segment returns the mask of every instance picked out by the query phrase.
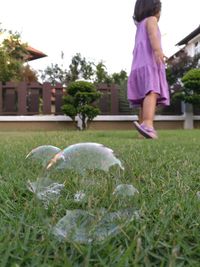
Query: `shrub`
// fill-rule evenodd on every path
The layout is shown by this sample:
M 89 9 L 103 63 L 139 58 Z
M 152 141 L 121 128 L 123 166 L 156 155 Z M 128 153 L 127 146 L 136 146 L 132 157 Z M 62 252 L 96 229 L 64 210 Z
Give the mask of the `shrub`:
M 63 112 L 68 116 L 74 121 L 75 121 L 75 117 L 77 116 L 81 119 L 82 125 L 81 129 L 85 130 L 87 127 L 87 123 L 88 121 L 92 121 L 94 117 L 95 117 L 101 112 L 98 108 L 94 106 L 94 102 L 98 100 L 101 96 L 100 92 L 97 91 L 96 87 L 92 83 L 84 81 L 77 81 L 70 83 L 70 84 L 67 88 L 67 94 L 64 98 L 64 104 L 62 107 Z
M 179 99 L 187 103 L 196 104 L 200 104 L 200 69 L 192 69 L 186 73 L 182 78 L 183 88 L 181 91 L 175 93 L 174 97 L 177 99 Z

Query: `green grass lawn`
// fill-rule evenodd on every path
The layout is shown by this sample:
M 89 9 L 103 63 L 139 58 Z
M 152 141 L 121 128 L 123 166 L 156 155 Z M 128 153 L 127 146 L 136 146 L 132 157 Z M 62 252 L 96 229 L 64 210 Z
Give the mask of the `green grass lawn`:
M 120 131 L 106 132 L 96 131 L 80 132 L 76 131 L 44 132 L 21 132 L 0 133 L 0 267 L 9 266 L 13 267 L 30 266 L 44 267 L 55 266 L 109 266 L 200 266 L 200 200 L 196 195 L 200 188 L 200 130 L 192 131 L 159 131 L 160 140 L 147 140 L 139 139 L 136 131 Z M 26 155 L 35 147 L 48 144 L 62 148 L 72 144 L 89 141 L 100 143 L 112 148 L 125 167 L 124 178 L 128 184 L 133 184 L 140 192 L 133 205 L 141 210 L 141 218 L 132 222 L 129 226 L 123 229 L 120 234 L 107 240 L 102 244 L 83 245 L 74 243 L 60 242 L 52 235 L 50 226 L 56 223 L 65 210 L 61 205 L 54 205 L 45 210 L 42 204 L 27 188 L 27 180 L 33 178 L 29 175 L 33 172 L 25 160 Z

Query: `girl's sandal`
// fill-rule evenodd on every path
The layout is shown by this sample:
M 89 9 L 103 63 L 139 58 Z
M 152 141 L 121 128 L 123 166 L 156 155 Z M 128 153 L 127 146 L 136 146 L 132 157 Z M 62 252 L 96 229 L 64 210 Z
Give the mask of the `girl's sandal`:
M 137 122 L 133 122 L 135 126 L 139 133 L 145 137 L 145 138 L 152 139 L 157 139 L 158 137 L 156 131 L 151 127 L 146 126 L 144 123 L 140 124 Z

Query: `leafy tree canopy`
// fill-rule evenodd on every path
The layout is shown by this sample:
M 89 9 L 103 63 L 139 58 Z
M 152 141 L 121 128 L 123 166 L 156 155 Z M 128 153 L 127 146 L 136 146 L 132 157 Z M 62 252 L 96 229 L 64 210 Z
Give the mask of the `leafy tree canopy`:
M 199 66 L 200 54 L 198 54 L 193 57 L 189 56 L 186 52 L 182 52 L 178 57 L 174 59 L 168 64 L 167 71 L 167 78 L 169 83 L 172 88 L 177 86 L 181 86 L 181 80 L 185 73 L 192 69 L 200 67 Z
M 43 81 L 47 81 L 53 84 L 57 83 L 57 82 L 61 83 L 66 86 L 72 82 L 80 80 L 84 80 L 92 82 L 99 84 L 104 83 L 108 85 L 112 83 L 121 84 L 122 82 L 127 80 L 127 73 L 123 70 L 119 73 L 114 73 L 110 75 L 108 73 L 105 65 L 102 60 L 96 64 L 90 61 L 87 61 L 85 57 L 82 57 L 80 53 L 78 53 L 72 57 L 70 65 L 68 70 L 61 67 L 57 64 L 52 64 L 43 71 L 41 71 L 41 77 Z M 62 56 L 63 59 L 63 53 Z
M 24 64 L 27 60 L 28 53 L 27 48 L 27 44 L 21 42 L 21 37 L 19 33 L 5 30 L 7 29 L 0 29 L 0 36 L 2 40 L 0 44 L 0 81 L 4 82 L 11 81 L 30 81 L 37 80 L 37 74 L 28 66 L 24 66 Z

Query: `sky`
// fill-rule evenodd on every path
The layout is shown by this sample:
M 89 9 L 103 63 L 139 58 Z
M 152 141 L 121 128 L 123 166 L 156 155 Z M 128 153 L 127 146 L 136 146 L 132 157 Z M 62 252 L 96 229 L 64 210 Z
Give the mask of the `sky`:
M 48 55 L 48 57 L 29 62 L 35 70 L 42 70 L 53 63 L 68 68 L 72 57 L 78 52 L 89 61 L 96 63 L 103 61 L 107 69 L 108 73 L 118 72 L 123 69 L 129 72 L 131 64 L 135 33 L 136 29 L 132 19 L 135 1 L 136 0 L 36 0 L 32 1 L 26 0 L 1 0 L 0 19 L 1 27 L 10 30 L 19 32 L 23 42 L 27 42 L 31 46 L 39 50 Z M 181 40 L 200 25 L 200 18 L 199 14 L 200 6 L 200 0 L 162 0 L 162 12 L 159 24 L 162 35 L 162 43 L 165 54 L 169 57 L 179 49 L 174 45 Z M 64 51 L 64 60 L 61 59 L 61 52 Z

